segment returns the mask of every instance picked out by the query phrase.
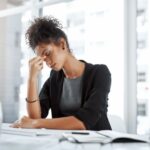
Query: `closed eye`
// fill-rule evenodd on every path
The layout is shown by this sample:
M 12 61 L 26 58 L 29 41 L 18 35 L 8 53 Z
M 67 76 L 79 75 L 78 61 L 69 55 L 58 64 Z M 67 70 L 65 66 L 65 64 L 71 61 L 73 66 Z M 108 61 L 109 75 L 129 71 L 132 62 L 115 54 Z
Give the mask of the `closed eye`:
M 50 56 L 50 51 L 45 51 L 44 56 Z

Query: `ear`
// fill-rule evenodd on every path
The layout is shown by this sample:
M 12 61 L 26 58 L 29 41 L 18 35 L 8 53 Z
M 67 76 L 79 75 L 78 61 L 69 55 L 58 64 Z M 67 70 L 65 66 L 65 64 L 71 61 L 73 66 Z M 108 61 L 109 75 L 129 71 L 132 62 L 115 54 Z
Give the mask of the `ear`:
M 59 42 L 61 48 L 64 50 L 67 48 L 66 42 L 64 38 L 61 38 Z

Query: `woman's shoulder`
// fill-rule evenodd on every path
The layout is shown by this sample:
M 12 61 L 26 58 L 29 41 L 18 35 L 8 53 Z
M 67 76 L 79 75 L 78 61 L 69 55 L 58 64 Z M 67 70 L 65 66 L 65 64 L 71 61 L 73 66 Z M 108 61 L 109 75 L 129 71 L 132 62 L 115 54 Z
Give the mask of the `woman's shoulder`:
M 105 64 L 94 64 L 85 62 L 86 66 L 86 69 L 89 70 L 96 72 L 106 72 L 110 73 L 108 66 Z

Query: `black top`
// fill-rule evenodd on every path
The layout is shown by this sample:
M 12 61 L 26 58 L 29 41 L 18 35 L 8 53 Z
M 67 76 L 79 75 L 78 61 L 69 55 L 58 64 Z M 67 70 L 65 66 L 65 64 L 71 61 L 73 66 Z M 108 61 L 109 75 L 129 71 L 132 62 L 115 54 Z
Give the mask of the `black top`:
M 82 86 L 82 94 L 81 101 L 82 99 L 81 107 L 75 114 L 74 112 L 74 116 L 83 122 L 87 130 L 107 130 L 111 129 L 107 116 L 108 98 L 108 94 L 110 90 L 111 82 L 111 75 L 106 65 L 96 65 L 90 64 L 85 62 L 85 70 L 83 75 Z M 64 78 L 65 76 L 62 70 L 60 71 L 56 71 L 52 70 L 50 76 L 44 84 L 39 96 L 40 100 L 41 110 L 41 117 L 43 118 L 47 117 L 49 109 L 51 108 L 52 112 L 52 116 L 53 118 L 64 117 L 64 116 L 61 112 L 59 106 L 61 98 L 62 91 Z

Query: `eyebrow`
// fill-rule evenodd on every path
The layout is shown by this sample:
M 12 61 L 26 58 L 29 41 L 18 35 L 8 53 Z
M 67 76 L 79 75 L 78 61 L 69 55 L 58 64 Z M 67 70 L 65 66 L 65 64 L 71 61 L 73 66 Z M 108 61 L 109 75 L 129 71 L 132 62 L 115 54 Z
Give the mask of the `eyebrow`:
M 36 55 L 38 56 L 42 56 L 43 55 L 46 50 L 47 52 L 47 49 L 44 49 L 41 54 L 38 54 L 36 50 Z

